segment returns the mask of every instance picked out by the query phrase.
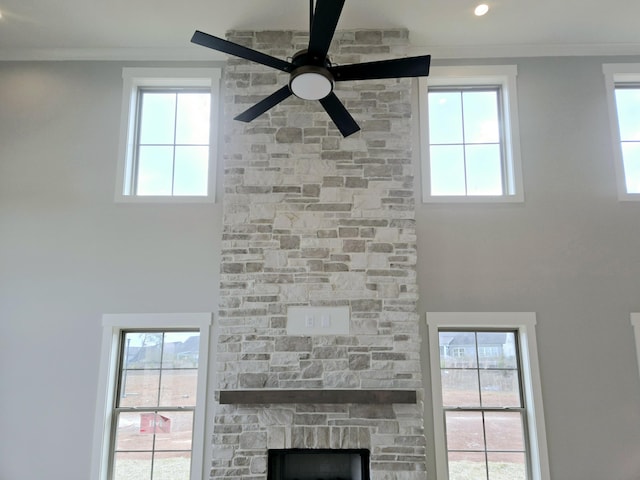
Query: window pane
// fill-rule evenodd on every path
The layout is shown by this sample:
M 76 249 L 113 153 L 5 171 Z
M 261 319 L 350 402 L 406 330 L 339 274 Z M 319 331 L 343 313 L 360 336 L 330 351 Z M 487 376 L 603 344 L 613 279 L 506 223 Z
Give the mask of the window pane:
M 524 453 L 488 453 L 488 460 L 489 480 L 527 480 L 527 471 L 525 455 Z
M 136 412 L 130 413 L 128 412 L 118 413 L 116 432 L 116 438 L 115 447 L 116 451 L 134 451 L 138 450 L 149 451 L 153 450 L 153 435 L 147 433 L 142 429 L 141 414 Z
M 125 334 L 124 343 L 124 347 L 123 368 L 134 369 L 158 369 L 161 365 L 161 355 L 163 337 L 161 332 L 130 332 Z
M 441 370 L 443 403 L 444 407 L 459 406 L 473 407 L 480 406 L 480 396 L 477 370 Z
M 448 459 L 449 480 L 487 480 L 487 475 L 485 453 L 457 452 L 448 452 Z
M 140 121 L 140 144 L 149 145 L 153 144 L 158 145 L 170 145 L 174 143 L 176 104 L 176 93 L 162 93 L 142 92 L 142 103 Z
M 160 375 L 160 370 L 127 370 L 122 373 L 122 384 L 121 393 L 118 402 L 119 406 L 124 407 L 153 407 L 158 406 L 158 402 Z
M 615 92 L 618 120 L 621 140 L 626 141 L 633 140 L 640 141 L 640 88 L 617 88 Z
M 473 368 L 477 367 L 475 336 L 475 332 L 440 332 L 439 337 L 440 345 L 445 346 L 445 356 L 441 358 L 441 362 L 444 367 L 469 368 Z
M 515 340 L 515 336 L 514 332 L 478 332 L 478 341 L 479 363 L 480 368 L 517 368 L 517 361 Z
M 447 443 L 447 450 L 453 450 L 484 451 L 485 447 L 483 425 L 482 412 L 459 412 L 447 411 L 445 414 L 445 420 Z
M 145 146 L 141 146 L 139 149 L 137 179 L 137 189 L 136 193 L 139 195 L 171 195 L 172 191 L 173 161 L 173 147 Z
M 627 193 L 640 193 L 640 143 L 632 143 L 622 142 L 622 149 L 625 178 Z
M 176 370 L 170 369 L 162 371 L 162 375 L 160 397 L 160 401 L 159 405 L 166 406 L 194 406 L 196 401 L 197 385 L 197 369 L 187 370 Z
M 429 142 L 431 145 L 438 144 L 463 144 L 462 119 L 462 105 L 460 92 L 444 92 L 432 91 L 428 93 L 429 127 Z
M 193 411 L 187 411 L 183 412 L 158 412 L 156 415 L 156 426 L 155 431 L 156 433 L 155 446 L 156 451 L 161 450 L 175 450 L 190 451 L 192 443 L 193 417 Z
M 491 145 L 467 145 L 465 148 L 467 176 L 467 195 L 502 195 L 502 179 L 501 156 L 499 144 Z
M 463 92 L 464 129 L 465 143 L 500 143 L 497 91 L 478 91 L 476 92 Z
M 141 453 L 116 453 L 114 457 L 114 480 L 151 480 L 152 453 L 145 454 Z
M 164 336 L 164 343 L 162 364 L 163 368 L 195 368 L 198 366 L 199 346 L 199 341 L 200 337 L 198 332 L 190 332 L 167 332 Z
M 186 147 L 177 146 L 176 151 L 173 195 L 186 195 L 203 196 L 207 194 L 208 184 L 208 164 L 209 146 L 199 147 L 190 146 Z
M 176 144 L 203 145 L 209 145 L 210 127 L 210 108 L 211 94 L 207 93 L 186 92 L 178 94 L 176 134 Z
M 485 427 L 487 450 L 492 451 L 517 451 L 522 452 L 525 450 L 523 424 L 520 412 L 485 412 Z
M 183 452 L 163 452 L 155 454 L 153 468 L 153 480 L 189 480 L 191 458 L 189 453 Z
M 480 370 L 480 380 L 482 395 L 482 407 L 521 407 L 519 388 L 519 384 L 517 371 L 513 370 Z
M 430 153 L 431 195 L 465 195 L 466 191 L 465 182 L 464 146 L 430 146 Z

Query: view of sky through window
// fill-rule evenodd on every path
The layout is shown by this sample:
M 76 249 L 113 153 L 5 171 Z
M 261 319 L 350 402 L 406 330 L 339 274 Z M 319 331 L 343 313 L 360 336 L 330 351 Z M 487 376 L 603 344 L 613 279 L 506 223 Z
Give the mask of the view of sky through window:
M 436 89 L 428 92 L 428 100 L 431 189 L 431 195 L 453 196 L 476 195 L 503 195 L 502 153 L 500 127 L 500 118 L 498 110 L 498 88 L 484 90 L 446 89 Z
M 208 181 L 209 141 L 211 96 L 210 92 L 181 90 L 179 91 L 141 91 L 141 102 L 139 114 L 139 128 L 136 185 L 136 195 L 175 196 L 207 196 Z
M 622 152 L 626 187 L 627 193 L 640 193 L 640 86 L 635 85 L 633 86 L 618 86 L 615 90 L 615 96 Z

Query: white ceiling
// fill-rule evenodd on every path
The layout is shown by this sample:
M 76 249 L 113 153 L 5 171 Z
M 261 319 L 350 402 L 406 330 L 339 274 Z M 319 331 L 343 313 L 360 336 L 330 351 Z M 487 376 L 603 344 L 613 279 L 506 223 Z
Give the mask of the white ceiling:
M 189 43 L 195 28 L 223 38 L 228 29 L 272 30 L 281 29 L 308 30 L 309 0 L 190 0 L 186 1 L 152 0 L 0 0 L 0 59 L 111 58 L 214 58 L 215 52 Z M 474 0 L 347 0 L 337 29 L 409 28 L 411 44 L 437 57 L 602 54 L 640 54 L 640 0 L 485 0 L 492 8 L 484 18 L 473 16 Z

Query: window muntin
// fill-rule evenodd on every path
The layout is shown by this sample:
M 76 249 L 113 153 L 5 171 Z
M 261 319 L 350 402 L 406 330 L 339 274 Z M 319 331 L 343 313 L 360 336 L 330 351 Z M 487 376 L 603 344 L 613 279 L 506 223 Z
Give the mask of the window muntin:
M 464 350 L 464 356 L 449 357 L 446 353 L 440 357 L 440 371 L 449 479 L 468 478 L 491 480 L 503 478 L 517 480 L 530 478 L 527 462 L 525 399 L 522 393 L 521 374 L 516 331 L 456 330 L 443 330 L 439 332 L 439 344 L 451 350 Z
M 194 419 L 197 394 L 199 346 L 199 332 L 195 330 L 134 330 L 122 332 L 120 338 L 117 380 L 118 385 L 112 419 L 112 455 L 109 477 L 114 480 L 179 478 L 188 479 L 190 475 Z
M 516 78 L 518 69 L 513 65 L 485 66 L 432 67 L 429 77 L 419 78 L 421 132 L 422 182 L 422 196 L 424 202 L 475 203 L 500 202 L 520 202 L 524 200 L 520 154 Z
M 124 85 L 123 89 L 121 134 L 116 192 L 116 202 L 210 202 L 215 200 L 215 176 L 216 172 L 218 91 L 220 70 L 213 68 L 124 68 L 123 73 Z
M 615 99 L 622 157 L 626 193 L 633 194 L 640 194 L 640 83 L 620 83 L 615 85 Z
M 502 195 L 504 190 L 504 149 L 501 124 L 501 97 L 500 86 L 486 87 L 431 87 L 428 92 L 429 130 L 430 184 L 431 195 L 435 196 Z

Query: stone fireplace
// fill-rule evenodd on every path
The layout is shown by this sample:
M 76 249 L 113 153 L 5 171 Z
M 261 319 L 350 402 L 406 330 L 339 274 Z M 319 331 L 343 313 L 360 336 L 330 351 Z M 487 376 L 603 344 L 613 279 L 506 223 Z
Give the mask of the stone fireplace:
M 419 334 L 418 330 L 413 176 L 411 156 L 411 79 L 374 80 L 337 83 L 335 91 L 363 130 L 344 139 L 318 103 L 291 98 L 247 125 L 231 118 L 286 84 L 289 75 L 232 57 L 225 73 L 224 218 L 220 308 L 218 320 L 216 402 L 211 479 L 268 479 L 269 453 L 289 449 L 367 451 L 368 473 L 373 480 L 409 480 L 426 478 Z M 378 31 L 338 31 L 329 52 L 334 65 L 386 59 L 404 55 L 409 40 L 406 29 Z M 348 333 L 335 334 L 288 334 L 288 309 L 292 307 L 348 307 Z M 232 31 L 228 39 L 283 59 L 307 47 L 307 32 L 258 32 Z

